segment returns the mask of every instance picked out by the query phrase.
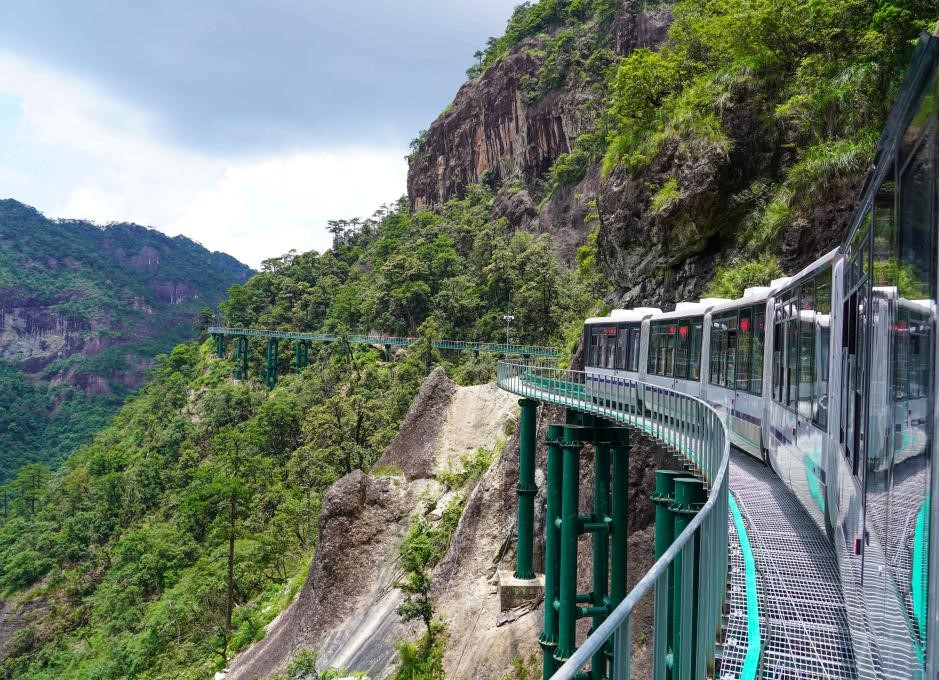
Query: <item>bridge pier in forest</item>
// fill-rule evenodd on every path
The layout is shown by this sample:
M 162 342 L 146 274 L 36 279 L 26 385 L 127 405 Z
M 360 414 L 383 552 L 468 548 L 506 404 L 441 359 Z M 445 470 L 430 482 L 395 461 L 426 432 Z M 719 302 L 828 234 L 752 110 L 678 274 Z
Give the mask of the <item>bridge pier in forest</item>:
M 248 377 L 248 368 L 249 362 L 248 349 L 248 338 L 245 336 L 236 336 L 236 347 L 235 360 L 236 364 L 235 373 L 235 379 L 240 380 L 246 380 Z
M 276 338 L 269 338 L 267 348 L 267 359 L 265 375 L 265 384 L 268 389 L 273 389 L 276 387 L 277 377 L 278 350 L 278 342 Z
M 213 335 L 216 343 L 216 355 L 219 359 L 223 358 L 224 354 L 225 346 L 225 336 L 219 333 Z
M 299 372 L 308 365 L 308 357 L 309 343 L 305 340 L 297 340 L 295 344 L 295 354 L 294 371 Z

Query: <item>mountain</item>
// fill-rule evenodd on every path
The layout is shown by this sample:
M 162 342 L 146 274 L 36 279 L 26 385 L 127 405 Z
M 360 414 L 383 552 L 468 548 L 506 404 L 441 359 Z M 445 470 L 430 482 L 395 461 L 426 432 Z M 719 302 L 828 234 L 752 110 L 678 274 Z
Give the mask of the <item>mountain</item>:
M 360 345 L 312 345 L 307 369 L 291 374 L 289 348 L 283 343 L 276 389 L 263 389 L 264 342 L 251 342 L 249 380 L 232 382 L 232 352 L 218 360 L 210 341 L 180 345 L 158 360 L 147 383 L 53 475 L 29 465 L 6 488 L 0 546 L 0 669 L 6 678 L 205 678 L 228 667 L 231 677 L 308 677 L 320 663 L 354 663 L 396 678 L 468 677 L 481 667 L 488 676 L 515 680 L 537 674 L 538 609 L 500 618 L 490 579 L 512 559 L 517 447 L 508 421 L 498 433 L 494 396 L 467 386 L 492 379 L 494 357 L 432 351 L 431 338 L 502 340 L 505 313 L 516 317 L 509 333 L 523 342 L 564 344 L 574 364 L 583 318 L 618 304 L 673 303 L 709 290 L 730 295 L 783 269 L 790 271 L 838 238 L 919 30 L 939 17 L 937 0 L 831 0 L 808 3 L 798 0 L 543 0 L 517 6 L 502 36 L 491 38 L 454 101 L 411 145 L 408 196 L 367 220 L 336 221 L 334 246 L 325 253 L 294 253 L 266 262 L 264 271 L 231 288 L 221 307 L 228 323 L 278 329 L 420 335 L 423 341 L 390 357 Z M 640 442 L 630 495 L 637 511 L 629 570 L 641 574 L 650 559 L 650 474 L 667 456 Z M 416 626 L 398 616 L 421 608 L 421 588 L 438 618 L 415 640 Z M 443 367 L 423 380 L 426 365 L 435 362 Z M 402 579 L 410 592 L 389 592 Z
M 80 220 L 50 220 L 29 206 L 9 199 L 0 201 L 0 439 L 0 482 L 13 476 L 24 462 L 58 462 L 104 423 L 127 394 L 139 387 L 154 356 L 195 335 L 200 309 L 215 307 L 232 284 L 244 282 L 253 271 L 225 253 L 211 252 L 185 237 L 169 237 L 155 230 L 131 224 L 98 225 Z

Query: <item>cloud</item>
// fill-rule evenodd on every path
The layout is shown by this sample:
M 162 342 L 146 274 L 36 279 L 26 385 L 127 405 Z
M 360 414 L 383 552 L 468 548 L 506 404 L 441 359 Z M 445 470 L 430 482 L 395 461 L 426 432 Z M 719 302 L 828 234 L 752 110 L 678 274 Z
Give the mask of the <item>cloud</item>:
M 0 94 L 19 103 L 20 116 L 8 145 L 0 153 L 2 193 L 34 205 L 49 216 L 90 219 L 98 222 L 129 221 L 155 226 L 170 234 L 182 233 L 212 249 L 224 251 L 253 266 L 289 250 L 323 249 L 330 244 L 325 221 L 337 217 L 368 216 L 383 202 L 393 201 L 405 191 L 406 167 L 403 148 L 351 146 L 340 143 L 329 149 L 299 149 L 287 154 L 260 156 L 209 154 L 162 141 L 154 118 L 127 102 L 115 99 L 95 87 L 13 56 L 0 54 Z
M 325 230 L 327 219 L 367 215 L 383 203 L 395 200 L 394 186 L 402 189 L 407 167 L 399 149 L 348 148 L 325 152 L 313 152 L 229 166 L 213 188 L 201 191 L 189 202 L 184 215 L 167 226 L 167 233 L 180 233 L 196 237 L 200 234 L 224 234 L 225 243 L 219 247 L 256 266 L 260 252 L 266 257 L 282 254 L 291 249 L 324 251 L 331 244 L 331 237 Z

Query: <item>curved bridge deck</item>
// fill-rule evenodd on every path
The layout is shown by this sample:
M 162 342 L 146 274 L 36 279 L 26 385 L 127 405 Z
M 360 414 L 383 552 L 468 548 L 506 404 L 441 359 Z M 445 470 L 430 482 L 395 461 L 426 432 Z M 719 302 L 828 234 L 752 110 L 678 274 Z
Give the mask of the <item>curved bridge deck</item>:
M 768 467 L 739 451 L 733 451 L 730 465 L 730 489 L 742 517 L 756 569 L 756 586 L 762 644 L 757 677 L 768 678 L 856 678 L 856 674 L 847 616 L 834 549 L 790 491 Z M 743 641 L 748 639 L 743 556 L 739 548 L 739 537 L 733 535 L 731 544 L 729 608 L 721 667 L 721 678 L 742 677 L 744 666 Z

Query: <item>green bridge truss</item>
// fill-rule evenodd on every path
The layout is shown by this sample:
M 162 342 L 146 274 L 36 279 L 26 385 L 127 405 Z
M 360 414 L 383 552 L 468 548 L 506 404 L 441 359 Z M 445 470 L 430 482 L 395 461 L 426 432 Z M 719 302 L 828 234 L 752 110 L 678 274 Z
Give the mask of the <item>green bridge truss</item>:
M 544 584 L 543 663 L 543 680 L 629 680 L 634 652 L 633 613 L 646 595 L 653 599 L 651 678 L 655 680 L 698 680 L 719 675 L 717 649 L 728 570 L 729 439 L 723 418 L 705 402 L 658 386 L 620 379 L 597 378 L 578 371 L 503 361 L 498 366 L 497 383 L 504 390 L 521 397 L 516 567 L 514 578 L 524 583 L 537 578 L 533 568 L 536 431 L 538 402 L 566 409 L 565 422 L 548 424 L 546 440 Z M 656 470 L 655 509 L 655 563 L 627 594 L 627 582 L 631 433 L 640 433 L 656 439 L 684 462 L 684 470 Z M 592 449 L 593 507 L 586 515 L 579 499 L 581 462 L 587 444 Z M 579 593 L 579 540 L 588 536 L 592 547 L 591 591 Z M 577 648 L 577 620 L 586 618 L 593 622 L 587 639 Z M 753 635 L 745 642 L 749 656 L 759 656 L 759 635 Z M 636 643 L 641 648 L 649 643 L 644 629 Z M 754 680 L 754 665 L 740 676 Z
M 217 355 L 220 359 L 224 354 L 226 337 L 236 338 L 235 360 L 237 365 L 235 378 L 246 379 L 248 375 L 248 338 L 255 337 L 268 339 L 266 368 L 264 374 L 265 384 L 270 388 L 276 386 L 279 340 L 295 341 L 294 367 L 298 370 L 307 365 L 309 343 L 329 343 L 342 341 L 352 344 L 382 347 L 389 359 L 391 348 L 412 346 L 420 342 L 419 338 L 372 335 L 357 335 L 343 336 L 336 334 L 326 334 L 210 326 L 207 331 L 215 338 Z M 463 351 L 526 357 L 552 358 L 560 355 L 559 349 L 542 346 L 475 342 L 441 339 L 432 342 L 433 349 Z

